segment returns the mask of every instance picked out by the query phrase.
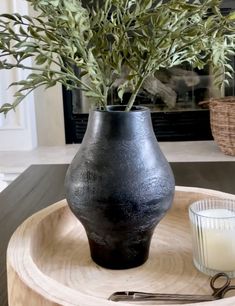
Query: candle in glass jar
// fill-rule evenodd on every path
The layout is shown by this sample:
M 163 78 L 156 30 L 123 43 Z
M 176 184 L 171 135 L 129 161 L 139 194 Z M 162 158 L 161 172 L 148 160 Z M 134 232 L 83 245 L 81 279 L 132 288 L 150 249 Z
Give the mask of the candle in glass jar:
M 235 271 L 235 212 L 231 210 L 223 208 L 212 208 L 210 209 L 205 209 L 199 210 L 193 215 L 191 211 L 191 223 L 193 234 L 193 252 L 195 266 L 200 270 L 208 274 L 213 275 L 213 271 L 217 271 L 230 272 Z
M 199 234 L 201 231 L 202 245 L 203 250 L 204 248 L 205 260 L 205 266 L 210 269 L 222 271 L 235 271 L 235 219 L 229 217 L 235 217 L 235 213 L 226 209 L 207 209 L 209 210 L 199 211 L 198 214 L 205 217 L 214 218 L 209 220 L 202 217 L 202 222 L 197 225 L 202 228 L 197 230 Z

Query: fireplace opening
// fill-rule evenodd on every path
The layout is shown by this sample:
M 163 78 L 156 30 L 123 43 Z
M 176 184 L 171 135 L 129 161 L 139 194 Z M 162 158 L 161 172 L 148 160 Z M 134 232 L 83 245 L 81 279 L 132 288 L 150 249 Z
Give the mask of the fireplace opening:
M 209 109 L 202 105 L 200 102 L 207 100 L 212 97 L 218 97 L 221 93 L 215 85 L 212 72 L 209 66 L 202 70 L 192 69 L 187 64 L 169 69 L 163 69 L 155 73 L 155 75 L 147 79 L 143 85 L 136 99 L 135 105 L 147 106 L 150 109 L 153 126 L 158 141 L 182 141 L 213 140 L 210 127 L 210 118 Z M 65 119 L 65 127 L 66 143 L 81 143 L 86 130 L 88 118 L 88 114 L 91 103 L 80 90 L 67 91 L 63 88 L 64 115 Z M 225 86 L 223 96 L 235 96 L 235 78 L 233 74 L 233 78 L 229 80 L 229 84 Z M 115 86 L 109 94 L 109 103 L 115 105 L 120 104 Z M 226 3 L 231 6 L 221 8 L 222 12 L 226 14 L 234 8 L 231 1 L 227 0 L 222 3 Z M 124 105 L 132 92 L 126 92 L 122 100 Z M 235 68 L 235 56 L 231 60 L 232 67 Z

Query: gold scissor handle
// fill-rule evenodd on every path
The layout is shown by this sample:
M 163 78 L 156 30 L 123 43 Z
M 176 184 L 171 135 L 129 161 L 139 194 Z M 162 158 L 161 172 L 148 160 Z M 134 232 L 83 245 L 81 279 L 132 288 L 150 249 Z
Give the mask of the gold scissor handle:
M 223 298 L 226 293 L 231 290 L 234 290 L 233 286 L 229 286 L 231 282 L 231 281 L 229 277 L 226 273 L 222 272 L 219 273 L 215 275 L 211 278 L 210 285 L 213 291 L 213 293 L 212 295 L 219 298 Z M 221 286 L 216 286 L 216 282 L 223 277 L 224 281 L 224 284 Z

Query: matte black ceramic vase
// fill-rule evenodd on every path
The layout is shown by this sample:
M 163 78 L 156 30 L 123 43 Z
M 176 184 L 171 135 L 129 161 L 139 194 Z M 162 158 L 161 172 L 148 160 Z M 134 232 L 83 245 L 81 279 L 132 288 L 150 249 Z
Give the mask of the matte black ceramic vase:
M 160 149 L 153 131 L 149 109 L 141 107 L 135 107 L 129 112 L 124 112 L 124 106 L 110 106 L 108 111 L 95 110 L 90 112 L 87 130 L 85 136 L 77 154 L 68 169 L 65 182 L 67 200 L 72 211 L 84 226 L 88 237 L 92 259 L 98 264 L 104 267 L 114 269 L 124 269 L 138 266 L 144 263 L 148 258 L 150 242 L 154 229 L 170 207 L 172 203 L 174 192 L 174 178 L 170 167 Z

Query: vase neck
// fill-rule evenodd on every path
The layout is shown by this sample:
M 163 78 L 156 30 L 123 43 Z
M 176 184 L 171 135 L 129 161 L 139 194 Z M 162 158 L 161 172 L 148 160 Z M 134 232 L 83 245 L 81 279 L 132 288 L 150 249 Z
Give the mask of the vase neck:
M 143 110 L 133 111 L 128 112 L 122 111 L 102 111 L 92 110 L 89 115 L 88 125 L 85 137 L 90 138 L 97 140 L 100 138 L 108 138 L 115 139 L 119 138 L 125 140 L 136 138 L 143 138 L 148 136 L 154 137 L 153 129 L 149 110 L 144 108 Z

